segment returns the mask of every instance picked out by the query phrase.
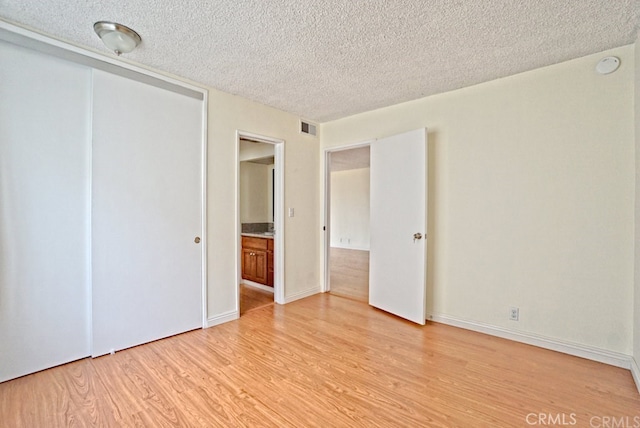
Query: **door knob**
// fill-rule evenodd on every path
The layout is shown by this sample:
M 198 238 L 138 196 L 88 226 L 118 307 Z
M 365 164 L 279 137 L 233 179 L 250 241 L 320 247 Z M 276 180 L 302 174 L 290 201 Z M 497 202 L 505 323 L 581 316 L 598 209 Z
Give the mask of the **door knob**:
M 200 243 L 201 239 L 201 238 L 196 236 L 194 240 L 194 241 L 196 244 Z
M 419 233 L 414 233 L 413 237 L 414 241 L 422 239 L 422 234 L 418 232 Z

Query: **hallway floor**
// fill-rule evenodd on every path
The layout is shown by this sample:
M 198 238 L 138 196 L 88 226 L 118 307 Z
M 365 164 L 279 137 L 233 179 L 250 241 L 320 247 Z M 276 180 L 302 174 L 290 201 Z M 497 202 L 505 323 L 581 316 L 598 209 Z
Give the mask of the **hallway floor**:
M 369 251 L 347 249 L 332 247 L 330 249 L 330 292 L 335 295 L 363 302 L 368 302 L 369 278 Z
M 274 303 L 274 294 L 272 293 L 249 285 L 241 284 L 240 287 L 240 316 L 250 311 L 270 305 Z

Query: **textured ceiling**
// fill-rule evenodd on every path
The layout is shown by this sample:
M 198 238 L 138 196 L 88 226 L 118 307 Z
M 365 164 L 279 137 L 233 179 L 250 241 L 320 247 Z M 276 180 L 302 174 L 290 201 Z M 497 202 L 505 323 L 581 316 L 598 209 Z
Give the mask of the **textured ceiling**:
M 121 2 L 98 0 L 0 0 L 0 17 L 71 42 L 95 49 L 105 50 L 91 27 L 96 20 L 111 20 L 132 27 L 143 37 L 142 46 L 126 56 L 130 60 L 321 122 L 490 80 L 635 42 L 640 0 L 331 0 L 156 0 Z

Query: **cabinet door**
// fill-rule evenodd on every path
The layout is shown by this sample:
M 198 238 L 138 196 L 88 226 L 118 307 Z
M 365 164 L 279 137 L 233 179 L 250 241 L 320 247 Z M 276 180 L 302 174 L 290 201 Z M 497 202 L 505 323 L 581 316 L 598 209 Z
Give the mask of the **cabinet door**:
M 268 285 L 268 253 L 267 251 L 269 239 L 243 236 L 242 239 L 242 278 L 262 284 Z
M 255 261 L 256 269 L 255 277 L 255 281 L 262 284 L 267 284 L 267 253 L 264 251 L 254 250 L 253 252 L 254 256 L 253 257 Z
M 267 278 L 266 285 L 273 287 L 274 281 L 274 260 L 273 251 L 271 250 L 267 252 Z
M 242 253 L 242 278 L 247 279 L 252 281 L 256 281 L 256 260 L 253 255 L 255 250 L 243 248 Z

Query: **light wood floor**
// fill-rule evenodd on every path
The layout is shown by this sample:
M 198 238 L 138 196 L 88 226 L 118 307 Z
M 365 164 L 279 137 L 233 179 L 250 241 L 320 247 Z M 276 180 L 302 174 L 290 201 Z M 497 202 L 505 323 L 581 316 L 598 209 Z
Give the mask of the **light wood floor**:
M 332 247 L 330 250 L 330 283 L 331 293 L 340 296 L 364 302 L 368 302 L 369 281 L 369 251 L 346 249 Z
M 250 286 L 244 284 L 240 284 L 240 315 L 242 315 L 249 311 L 251 311 L 274 303 L 274 293 L 266 291 Z
M 86 359 L 0 384 L 0 424 L 4 427 L 112 426 L 289 427 L 504 427 L 526 426 L 527 414 L 566 414 L 566 421 L 573 413 L 578 427 L 588 426 L 591 417 L 632 417 L 640 415 L 640 397 L 627 370 L 435 323 L 421 327 L 401 320 L 365 304 L 326 293 L 284 305 L 272 305 L 249 312 L 238 320 L 204 330 L 198 330 L 96 359 Z

